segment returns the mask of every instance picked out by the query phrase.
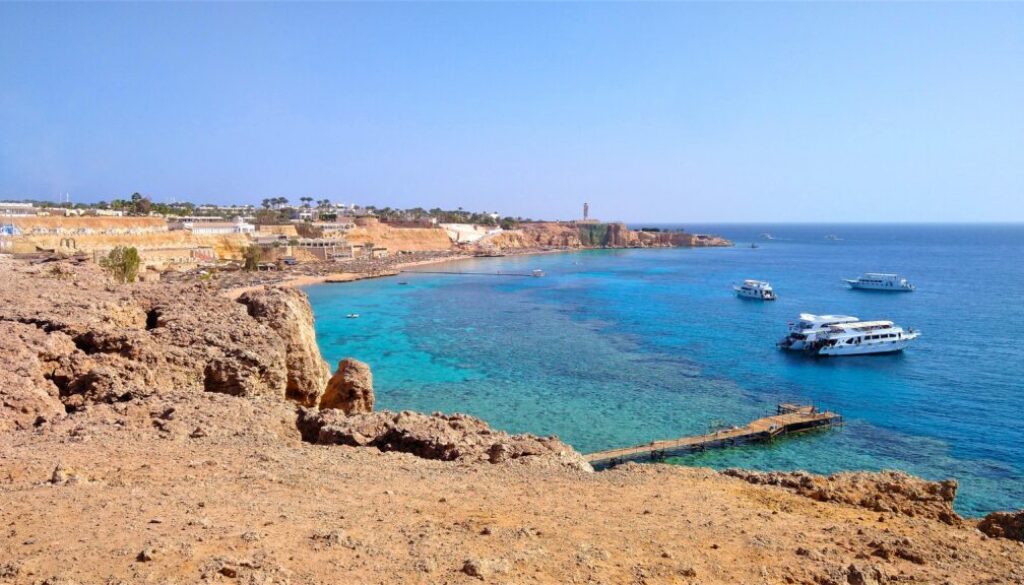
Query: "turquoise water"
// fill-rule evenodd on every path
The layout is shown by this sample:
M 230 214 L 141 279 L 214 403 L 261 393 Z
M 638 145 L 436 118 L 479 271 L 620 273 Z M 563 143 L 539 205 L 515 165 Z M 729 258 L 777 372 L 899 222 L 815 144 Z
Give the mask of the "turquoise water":
M 932 479 L 955 477 L 962 483 L 956 507 L 970 516 L 1024 505 L 1024 226 L 695 226 L 747 243 L 758 239 L 760 248 L 593 251 L 460 262 L 445 268 L 485 272 L 545 270 L 546 278 L 417 275 L 307 288 L 316 316 L 319 343 L 329 362 L 350 355 L 373 365 L 379 408 L 469 412 L 506 431 L 557 435 L 584 452 L 707 431 L 709 423 L 745 424 L 783 401 L 811 402 L 842 412 L 849 423 L 841 430 L 674 459 L 677 464 L 768 469 L 806 469 L 820 473 L 851 469 L 900 469 Z M 923 331 L 921 340 L 901 355 L 810 359 L 778 351 L 774 344 L 799 312 L 853 314 L 863 319 L 886 318 Z M 848 290 L 839 278 L 884 270 L 901 272 L 919 286 L 915 293 L 889 294 Z M 747 277 L 771 280 L 780 298 L 775 304 L 736 299 L 730 285 Z M 779 239 L 760 242 L 758 234 L 768 231 Z M 828 233 L 838 234 L 843 241 L 824 240 Z

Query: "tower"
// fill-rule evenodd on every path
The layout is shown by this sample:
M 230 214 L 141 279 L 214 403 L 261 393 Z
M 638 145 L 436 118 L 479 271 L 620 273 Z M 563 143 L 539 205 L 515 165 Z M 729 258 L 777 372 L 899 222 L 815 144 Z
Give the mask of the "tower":
M 589 217 L 589 203 L 585 202 L 583 206 L 583 221 L 587 221 Z

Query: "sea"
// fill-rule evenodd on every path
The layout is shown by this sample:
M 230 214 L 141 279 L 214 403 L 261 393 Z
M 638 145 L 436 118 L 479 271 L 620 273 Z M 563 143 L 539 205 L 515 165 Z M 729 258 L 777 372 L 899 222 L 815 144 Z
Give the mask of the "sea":
M 583 453 L 706 432 L 720 425 L 741 425 L 773 411 L 782 402 L 812 404 L 842 413 L 847 424 L 839 429 L 668 460 L 679 465 L 818 472 L 896 469 L 934 480 L 956 478 L 960 484 L 955 509 L 970 517 L 996 510 L 1024 508 L 1024 225 L 742 225 L 657 225 L 723 235 L 737 243 L 731 248 L 595 250 L 462 261 L 417 269 L 481 274 L 414 274 L 345 284 L 308 286 L 321 351 L 331 363 L 352 356 L 372 365 L 378 409 L 467 412 L 502 430 L 558 436 Z M 863 319 L 887 319 L 922 332 L 920 339 L 903 353 L 877 356 L 814 358 L 778 350 L 775 344 L 801 312 L 855 315 Z M 852 291 L 842 280 L 868 272 L 898 272 L 918 286 L 914 293 Z M 737 299 L 731 286 L 749 277 L 770 281 L 779 297 L 774 303 Z M 542 278 L 523 276 L 536 268 L 545 271 Z

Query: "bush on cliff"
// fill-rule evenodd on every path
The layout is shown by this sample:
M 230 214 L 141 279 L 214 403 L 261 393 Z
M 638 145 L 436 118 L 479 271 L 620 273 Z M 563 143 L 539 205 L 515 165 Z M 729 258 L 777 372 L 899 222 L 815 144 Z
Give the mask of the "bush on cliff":
M 258 269 L 260 261 L 262 257 L 262 251 L 260 247 L 254 244 L 246 247 L 243 251 L 244 269 L 250 271 L 255 271 Z
M 134 282 L 137 278 L 140 266 L 140 257 L 136 248 L 130 247 L 119 246 L 111 250 L 107 256 L 100 261 L 101 266 L 106 270 L 119 282 L 125 283 Z

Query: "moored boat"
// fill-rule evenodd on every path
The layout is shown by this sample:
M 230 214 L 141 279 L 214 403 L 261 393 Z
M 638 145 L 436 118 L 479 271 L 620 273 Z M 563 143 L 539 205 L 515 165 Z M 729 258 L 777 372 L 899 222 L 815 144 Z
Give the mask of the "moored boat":
M 843 279 L 852 289 L 885 291 L 896 292 L 911 292 L 915 290 L 915 286 L 909 282 L 906 278 L 901 277 L 897 274 L 887 273 L 866 273 L 856 279 Z
M 789 334 L 777 343 L 780 348 L 788 350 L 803 350 L 818 340 L 819 336 L 825 333 L 833 325 L 851 323 L 859 321 L 857 317 L 845 315 L 816 315 L 802 312 L 799 317 L 798 321 L 789 323 Z
M 776 300 L 776 296 L 769 282 L 748 279 L 744 281 L 742 285 L 734 285 L 734 289 L 738 297 L 769 301 Z
M 919 337 L 921 333 L 910 328 L 906 330 L 890 321 L 880 320 L 878 321 L 863 321 L 833 325 L 805 348 L 808 353 L 819 356 L 834 356 L 880 354 L 902 351 L 913 341 Z

